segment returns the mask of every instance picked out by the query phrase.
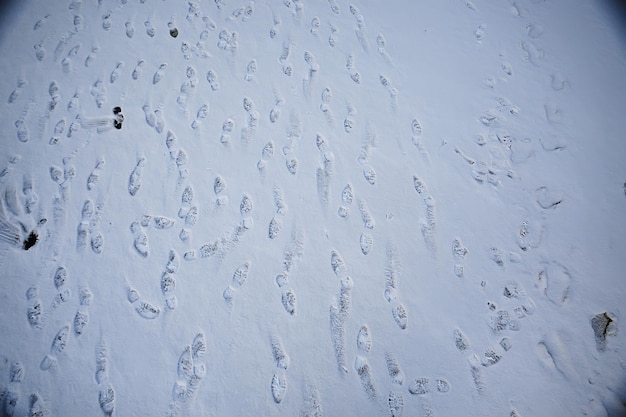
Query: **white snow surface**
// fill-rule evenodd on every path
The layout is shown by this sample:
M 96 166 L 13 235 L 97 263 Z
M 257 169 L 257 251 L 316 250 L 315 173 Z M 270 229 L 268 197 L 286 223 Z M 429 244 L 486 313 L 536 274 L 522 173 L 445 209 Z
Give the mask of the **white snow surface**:
M 0 89 L 2 133 L 0 151 L 0 415 L 327 416 L 618 416 L 626 412 L 626 370 L 624 318 L 626 255 L 626 123 L 626 40 L 618 10 L 593 2 L 563 0 L 469 1 L 220 0 L 191 2 L 168 0 L 33 1 L 6 8 L 0 33 Z M 124 116 L 121 130 L 113 127 L 115 106 Z M 32 231 L 38 242 L 24 251 L 24 242 Z

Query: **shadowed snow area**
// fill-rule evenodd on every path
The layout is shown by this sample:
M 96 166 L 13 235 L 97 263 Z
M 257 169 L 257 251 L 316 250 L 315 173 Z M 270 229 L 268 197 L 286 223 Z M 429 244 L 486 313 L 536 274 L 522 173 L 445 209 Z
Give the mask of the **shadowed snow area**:
M 625 159 L 626 56 L 623 6 L 563 0 L 478 1 L 211 0 L 194 2 L 167 0 L 32 1 L 0 6 L 0 108 L 0 416 L 248 416 L 620 416 L 626 412 L 626 367 L 623 307 L 626 293 L 626 167 Z

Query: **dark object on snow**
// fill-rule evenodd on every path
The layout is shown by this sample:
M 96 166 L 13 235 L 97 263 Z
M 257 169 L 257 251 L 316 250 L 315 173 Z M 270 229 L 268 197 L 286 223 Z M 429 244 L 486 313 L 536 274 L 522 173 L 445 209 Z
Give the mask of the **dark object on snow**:
M 24 240 L 23 244 L 23 248 L 24 250 L 28 250 L 32 247 L 37 244 L 38 240 L 38 235 L 35 231 L 31 231 L 31 232 L 28 237 Z
M 116 129 L 121 129 L 122 127 L 122 123 L 124 120 L 124 116 L 121 112 L 121 107 L 117 106 L 113 108 L 113 112 L 115 116 L 113 124 Z
M 615 317 L 611 313 L 605 312 L 593 316 L 591 320 L 591 326 L 594 332 L 596 347 L 599 352 L 605 351 L 607 347 L 607 336 L 614 336 L 617 332 L 617 325 L 615 321 Z
M 174 38 L 176 38 L 178 36 L 179 32 L 177 28 L 174 28 L 170 29 L 170 35 Z

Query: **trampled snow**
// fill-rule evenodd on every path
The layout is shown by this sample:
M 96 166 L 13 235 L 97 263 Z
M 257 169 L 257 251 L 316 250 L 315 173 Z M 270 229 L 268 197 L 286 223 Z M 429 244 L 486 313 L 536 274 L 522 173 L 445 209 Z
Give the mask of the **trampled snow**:
M 567 0 L 386 2 L 277 0 L 273 1 L 74 0 L 25 2 L 5 9 L 0 37 L 1 67 L 0 230 L 0 408 L 3 415 L 90 415 L 241 416 L 245 415 L 616 416 L 626 412 L 626 368 L 622 322 L 626 241 L 626 145 L 623 139 L 626 98 L 626 44 L 617 9 Z

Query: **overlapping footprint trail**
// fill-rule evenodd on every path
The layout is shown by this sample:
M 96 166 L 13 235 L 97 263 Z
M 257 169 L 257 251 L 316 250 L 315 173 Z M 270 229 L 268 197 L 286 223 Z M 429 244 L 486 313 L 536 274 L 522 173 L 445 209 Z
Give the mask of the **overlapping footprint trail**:
M 218 336 L 238 327 L 229 324 L 255 314 L 260 329 L 277 328 L 269 337 L 275 368 L 263 378 L 265 401 L 282 412 L 304 397 L 303 415 L 321 415 L 323 407 L 332 414 L 334 393 L 311 382 L 328 376 L 331 383 L 360 392 L 363 411 L 375 404 L 394 416 L 417 411 L 431 416 L 456 393 L 448 375 L 420 373 L 404 376 L 412 359 L 404 353 L 423 330 L 417 287 L 426 280 L 420 273 L 452 279 L 487 306 L 478 318 L 489 331 L 489 339 L 475 342 L 472 332 L 451 324 L 444 342 L 458 350 L 478 400 L 489 395 L 491 366 L 503 367 L 537 311 L 536 297 L 543 297 L 556 312 L 567 308 L 577 280 L 574 270 L 546 254 L 535 268 L 536 283 L 518 274 L 495 286 L 490 278 L 477 278 L 472 258 L 482 257 L 494 275 L 538 259 L 548 221 L 571 197 L 550 183 L 535 184 L 525 200 L 515 199 L 524 213 L 506 239 L 494 239 L 485 253 L 467 227 L 442 224 L 450 212 L 445 185 L 436 175 L 451 166 L 459 170 L 478 196 L 508 195 L 525 188 L 517 169 L 541 152 L 554 157 L 569 145 L 560 138 L 566 118 L 558 104 L 571 85 L 566 76 L 543 65 L 542 26 L 523 17 L 527 12 L 512 2 L 511 9 L 527 36 L 516 44 L 523 64 L 550 76 L 550 96 L 542 106 L 547 137 L 519 130 L 520 109 L 500 86 L 520 82 L 516 60 L 502 52 L 484 82 L 490 101 L 475 117 L 474 141 L 438 138 L 437 123 L 411 93 L 402 89 L 409 83 L 396 65 L 404 59 L 364 5 L 333 0 L 313 5 L 300 0 L 166 3 L 160 9 L 148 1 L 74 2 L 37 17 L 32 30 L 34 45 L 27 51 L 33 67 L 12 75 L 7 92 L 11 154 L 1 172 L 0 243 L 12 251 L 50 248 L 25 296 L 18 296 L 32 333 L 54 322 L 53 336 L 33 368 L 57 376 L 67 371 L 64 354 L 68 345 L 89 338 L 97 328 L 111 325 L 93 312 L 108 304 L 105 297 L 92 297 L 92 292 L 116 297 L 122 312 L 111 311 L 151 334 L 153 323 L 166 320 L 170 329 L 182 324 L 216 330 Z M 217 351 L 206 354 L 205 332 L 198 332 L 191 345 L 177 343 L 178 371 L 168 404 L 168 416 L 185 414 L 200 401 L 206 408 L 227 406 L 209 403 L 198 392 L 215 390 L 217 375 L 207 371 L 227 354 Z M 319 326 L 327 337 L 315 341 L 335 356 L 318 375 L 306 375 L 289 361 L 304 358 L 290 347 L 311 336 L 292 331 L 299 325 Z M 96 380 L 101 411 L 110 416 L 121 404 L 110 382 L 109 365 L 118 342 L 110 338 L 96 346 Z M 123 260 L 86 284 L 63 259 L 91 260 Z M 592 327 L 598 352 L 611 345 L 617 318 L 609 311 L 593 315 Z M 560 356 L 561 339 L 546 337 L 536 342 L 539 358 L 563 373 L 570 372 Z M 467 39 L 484 47 L 491 35 L 489 24 L 478 23 Z M 266 293 L 273 313 L 250 309 L 251 298 Z M 113 129 L 112 108 L 121 105 L 127 116 L 122 129 Z M 473 20 L 487 19 L 472 2 L 458 3 Z M 11 415 L 15 394 L 8 389 L 2 411 Z M 48 153 L 44 168 L 32 168 L 42 148 Z M 211 302 L 226 304 L 226 309 L 202 315 Z M 311 318 L 310 303 L 323 305 L 323 316 Z M 39 394 L 32 394 L 30 409 L 42 408 Z M 23 381 L 16 369 L 11 378 L 12 388 Z M 368 290 L 380 295 L 378 304 L 365 294 Z M 73 315 L 60 317 L 70 304 Z M 189 311 L 202 304 L 202 313 Z M 9 262 L 4 252 L 0 266 Z

